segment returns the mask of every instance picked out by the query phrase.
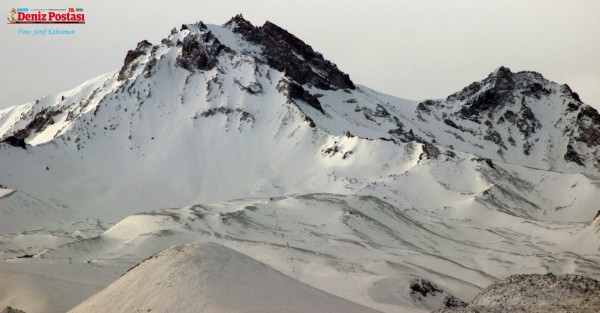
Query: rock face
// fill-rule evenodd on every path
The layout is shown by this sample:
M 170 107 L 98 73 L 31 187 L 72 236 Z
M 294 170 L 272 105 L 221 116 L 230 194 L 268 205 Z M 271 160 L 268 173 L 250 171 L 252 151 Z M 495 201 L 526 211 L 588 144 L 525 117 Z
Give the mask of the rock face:
M 549 273 L 544 275 L 537 274 L 525 275 L 514 275 L 499 283 L 489 286 L 468 304 L 442 309 L 435 312 L 444 313 L 465 313 L 478 312 L 482 313 L 513 312 L 551 313 L 556 312 L 600 312 L 600 282 L 594 279 L 578 275 L 569 274 L 558 276 Z
M 237 15 L 224 25 L 232 28 L 235 32 L 240 34 L 247 40 L 263 47 L 264 61 L 270 66 L 280 71 L 284 72 L 286 76 L 301 85 L 305 84 L 309 84 L 317 88 L 325 90 L 346 89 L 356 89 L 348 75 L 342 72 L 332 63 L 324 59 L 321 53 L 316 52 L 308 45 L 301 40 L 285 30 L 274 24 L 268 21 L 262 27 L 256 27 L 242 17 L 242 15 Z

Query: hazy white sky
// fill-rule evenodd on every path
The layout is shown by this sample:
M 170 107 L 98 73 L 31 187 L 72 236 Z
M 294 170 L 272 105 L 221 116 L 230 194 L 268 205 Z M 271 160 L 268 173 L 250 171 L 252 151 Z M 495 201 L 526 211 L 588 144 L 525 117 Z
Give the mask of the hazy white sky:
M 2 0 L 0 10 L 7 18 L 11 7 L 49 8 L 82 7 L 85 11 L 87 24 L 59 28 L 77 30 L 75 35 L 49 36 L 44 37 L 19 35 L 18 29 L 35 29 L 43 26 L 24 26 L 3 24 L 0 28 L 0 108 L 21 104 L 51 93 L 55 93 L 72 88 L 86 80 L 121 67 L 126 52 L 144 38 L 156 43 L 168 35 L 171 28 L 200 20 L 210 24 L 222 24 L 239 12 L 256 26 L 269 20 L 293 33 L 333 62 L 355 82 L 392 95 L 412 99 L 443 98 L 476 80 L 480 80 L 502 64 L 515 71 L 530 70 L 541 72 L 547 79 L 569 84 L 586 103 L 600 107 L 600 0 L 459 0 L 369 1 L 340 0 L 318 1 L 296 0 L 228 1 L 181 0 L 161 1 L 133 0 L 81 1 L 62 0 Z

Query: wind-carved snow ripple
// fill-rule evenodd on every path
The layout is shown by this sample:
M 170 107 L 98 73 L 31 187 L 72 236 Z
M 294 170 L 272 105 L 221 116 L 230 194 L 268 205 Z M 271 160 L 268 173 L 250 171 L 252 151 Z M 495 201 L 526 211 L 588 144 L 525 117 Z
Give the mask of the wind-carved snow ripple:
M 61 246 L 57 250 L 46 252 L 46 256 L 70 256 L 75 260 L 100 264 L 105 261 L 132 266 L 154 253 L 170 246 L 196 242 L 214 241 L 230 246 L 290 276 L 325 290 L 336 290 L 334 282 L 356 284 L 356 291 L 372 301 L 394 305 L 410 300 L 399 291 L 395 299 L 387 292 L 383 293 L 382 286 L 391 286 L 400 290 L 416 279 L 427 279 L 437 284 L 447 292 L 467 300 L 488 285 L 516 272 L 572 272 L 589 275 L 600 271 L 598 257 L 572 251 L 562 239 L 581 228 L 581 223 L 559 223 L 525 220 L 513 215 L 496 212 L 494 216 L 510 220 L 506 225 L 499 224 L 493 227 L 482 225 L 486 220 L 477 221 L 444 217 L 442 211 L 422 211 L 397 206 L 373 196 L 342 195 L 322 193 L 270 198 L 236 200 L 212 205 L 198 205 L 133 215 L 116 224 L 100 236 Z M 321 279 L 324 272 L 331 278 L 326 280 Z M 543 231 L 557 236 L 539 235 Z

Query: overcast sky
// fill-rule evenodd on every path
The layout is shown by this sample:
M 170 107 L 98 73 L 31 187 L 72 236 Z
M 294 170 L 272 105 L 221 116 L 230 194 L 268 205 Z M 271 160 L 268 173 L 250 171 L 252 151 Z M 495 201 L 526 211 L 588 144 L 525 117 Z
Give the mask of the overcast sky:
M 75 35 L 35 37 L 18 34 L 18 29 L 34 29 L 42 26 L 1 25 L 0 37 L 0 108 L 17 105 L 74 87 L 86 80 L 121 67 L 126 52 L 144 38 L 156 43 L 168 35 L 171 28 L 200 20 L 208 24 L 222 24 L 238 12 L 257 26 L 269 20 L 293 33 L 333 62 L 355 82 L 389 94 L 410 99 L 443 98 L 477 80 L 482 79 L 502 64 L 514 71 L 531 70 L 540 72 L 548 79 L 570 85 L 585 102 L 600 109 L 600 0 L 468 0 L 360 1 L 344 0 L 312 1 L 269 1 L 187 0 L 157 1 L 135 0 L 79 1 L 52 0 L 30 1 L 2 0 L 0 10 L 7 18 L 11 7 L 48 8 L 83 7 L 86 15 L 86 25 L 58 27 L 77 30 Z

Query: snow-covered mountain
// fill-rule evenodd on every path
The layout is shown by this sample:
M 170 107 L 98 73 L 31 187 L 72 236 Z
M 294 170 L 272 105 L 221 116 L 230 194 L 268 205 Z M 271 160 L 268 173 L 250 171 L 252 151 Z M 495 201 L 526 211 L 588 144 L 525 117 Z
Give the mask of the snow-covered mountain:
M 276 34 L 291 36 L 289 45 L 281 44 L 281 48 L 307 66 L 302 72 L 311 72 L 317 85 L 332 98 L 333 102 L 321 105 L 318 97 L 293 79 L 293 69 L 276 69 L 269 64 L 275 61 L 262 54 L 263 46 L 251 43 L 235 32 L 235 19 L 225 26 L 185 25 L 155 47 L 144 41 L 126 55 L 124 66 L 119 72 L 97 78 L 64 94 L 46 97 L 34 103 L 2 111 L 2 137 L 8 143 L 27 148 L 22 150 L 6 144 L 2 146 L 3 168 L 2 183 L 12 188 L 49 198 L 60 198 L 66 205 L 122 215 L 155 208 L 221 201 L 247 196 L 280 195 L 305 191 L 343 192 L 346 188 L 343 182 L 331 183 L 337 171 L 351 171 L 352 178 L 370 177 L 383 174 L 385 170 L 377 170 L 369 158 L 371 147 L 381 150 L 382 159 L 405 152 L 390 142 L 369 143 L 365 140 L 344 135 L 345 131 L 357 129 L 374 137 L 385 135 L 384 131 L 352 126 L 353 122 L 340 118 L 331 118 L 324 110 L 339 104 L 352 113 L 354 106 L 343 102 L 360 100 L 376 111 L 372 98 L 379 94 L 365 88 L 356 89 L 345 75 L 299 40 L 272 24 L 263 26 Z M 337 85 L 324 86 L 331 75 L 334 83 L 338 75 L 347 89 L 330 90 Z M 329 122 L 338 130 L 334 133 L 315 126 L 315 122 Z M 403 162 L 412 163 L 416 152 L 403 158 Z M 209 65 L 192 63 L 192 60 L 211 60 Z M 304 57 L 309 58 L 315 66 L 303 63 Z M 372 123 L 362 116 L 362 122 Z
M 144 40 L 127 54 L 121 69 L 91 80 L 71 90 L 0 111 L 0 184 L 5 187 L 0 195 L 0 239 L 4 261 L 0 269 L 12 278 L 0 283 L 0 290 L 12 289 L 0 301 L 0 307 L 11 306 L 29 311 L 66 311 L 136 264 L 168 246 L 211 241 L 233 248 L 293 278 L 334 295 L 380 311 L 431 310 L 440 307 L 448 294 L 467 301 L 488 285 L 514 273 L 577 273 L 598 278 L 600 241 L 596 215 L 600 201 L 600 114 L 579 99 L 568 86 L 556 84 L 533 72 L 514 73 L 503 67 L 444 100 L 411 101 L 390 96 L 353 83 L 350 77 L 301 40 L 269 21 L 258 28 L 238 15 L 224 25 L 184 24 L 155 45 Z M 24 303 L 26 298 L 42 299 L 43 291 L 30 288 L 41 278 L 24 273 L 35 273 L 46 280 L 65 274 L 76 284 L 56 286 L 49 301 Z M 438 286 L 435 292 L 418 292 L 410 287 L 424 280 Z M 73 294 L 73 287 L 79 291 L 65 303 L 55 301 L 61 295 Z

